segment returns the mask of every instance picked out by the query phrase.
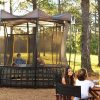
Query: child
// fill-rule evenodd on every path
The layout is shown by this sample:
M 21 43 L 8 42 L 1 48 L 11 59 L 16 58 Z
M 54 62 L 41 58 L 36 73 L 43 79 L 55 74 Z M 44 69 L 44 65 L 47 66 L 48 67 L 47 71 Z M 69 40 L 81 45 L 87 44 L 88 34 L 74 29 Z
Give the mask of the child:
M 14 63 L 18 66 L 21 64 L 26 64 L 25 59 L 24 61 L 21 57 L 21 54 L 19 53 L 18 52 L 17 57 Z
M 89 96 L 89 88 L 93 88 L 94 87 L 94 83 L 92 81 L 88 80 L 87 79 L 88 76 L 87 71 L 87 70 L 83 68 L 81 69 L 77 72 L 77 79 L 75 85 L 77 86 L 81 86 L 81 99 L 87 99 Z M 75 97 L 74 100 L 79 100 L 79 98 Z

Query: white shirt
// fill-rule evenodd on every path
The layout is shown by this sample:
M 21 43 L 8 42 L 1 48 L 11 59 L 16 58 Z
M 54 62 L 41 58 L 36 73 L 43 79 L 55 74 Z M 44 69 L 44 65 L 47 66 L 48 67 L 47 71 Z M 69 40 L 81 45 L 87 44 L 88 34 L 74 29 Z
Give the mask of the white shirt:
M 94 87 L 94 83 L 92 81 L 88 80 L 81 81 L 77 79 L 75 85 L 77 86 L 81 86 L 81 99 L 85 99 L 89 97 L 89 88 L 93 88 Z M 79 100 L 79 98 L 75 97 L 74 100 Z

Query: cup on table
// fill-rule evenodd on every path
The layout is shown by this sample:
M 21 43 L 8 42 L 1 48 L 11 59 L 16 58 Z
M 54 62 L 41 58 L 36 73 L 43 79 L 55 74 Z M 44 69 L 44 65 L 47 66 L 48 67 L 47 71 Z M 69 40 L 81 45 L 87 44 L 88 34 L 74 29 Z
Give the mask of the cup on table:
M 99 85 L 100 84 L 100 80 L 93 80 L 93 81 L 95 85 Z

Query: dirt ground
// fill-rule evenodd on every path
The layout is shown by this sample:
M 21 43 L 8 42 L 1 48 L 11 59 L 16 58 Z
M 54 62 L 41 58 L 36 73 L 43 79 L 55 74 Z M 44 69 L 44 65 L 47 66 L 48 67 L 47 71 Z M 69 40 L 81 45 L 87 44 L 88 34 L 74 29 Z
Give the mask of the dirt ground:
M 2 87 L 4 88 L 0 88 L 0 100 L 55 100 L 55 96 L 54 93 L 55 95 L 55 90 L 53 89 L 29 89 L 21 88 L 23 89 L 15 88 L 8 88 Z
M 55 95 L 55 89 L 36 89 L 22 88 L 12 88 L 0 87 L 0 100 L 56 100 Z M 99 79 L 98 76 L 99 75 L 94 75 L 88 78 L 91 80 L 95 79 Z

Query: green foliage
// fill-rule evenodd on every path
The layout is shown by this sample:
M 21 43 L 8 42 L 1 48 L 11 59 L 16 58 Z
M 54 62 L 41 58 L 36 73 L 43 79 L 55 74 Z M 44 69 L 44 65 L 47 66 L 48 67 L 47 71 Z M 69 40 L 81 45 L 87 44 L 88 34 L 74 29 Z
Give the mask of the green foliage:
M 77 34 L 73 33 L 72 32 L 71 37 L 69 34 L 69 38 L 66 43 L 66 47 L 67 51 L 65 52 L 70 52 L 71 51 L 73 53 L 77 52 L 78 54 L 80 51 L 80 33 L 75 33 Z M 70 41 L 70 39 L 71 39 L 71 40 Z
M 76 36 L 75 33 L 72 33 L 70 37 L 70 35 L 67 37 L 69 37 L 66 43 L 66 52 L 69 53 L 71 49 L 72 54 L 73 53 L 76 53 L 74 52 L 80 53 L 81 47 L 81 33 L 76 33 Z M 91 36 L 90 49 L 91 50 L 90 53 L 93 54 L 98 54 L 98 34 L 96 34 L 92 33 Z M 76 37 L 76 42 L 75 40 Z M 70 39 L 71 39 L 71 40 L 70 41 Z
M 90 51 L 91 49 L 91 54 L 98 54 L 98 34 L 91 34 L 91 41 L 90 48 L 91 48 Z
M 5 2 L 2 0 L 0 0 L 0 4 L 3 5 L 4 5 Z
M 29 8 L 28 7 L 28 6 L 26 2 L 21 2 L 19 5 L 19 9 L 21 10 Z
M 55 3 L 52 2 L 52 0 L 36 0 L 37 6 L 37 8 L 39 8 L 46 11 L 47 12 L 52 15 L 53 14 L 57 13 L 57 11 Z M 25 0 L 29 3 L 30 1 L 30 6 L 32 6 L 34 2 L 33 1 L 35 0 Z
M 91 65 L 94 72 L 100 72 L 100 67 L 97 66 L 98 62 L 98 56 L 96 55 L 90 55 L 91 59 Z M 75 65 L 75 70 L 77 70 L 81 68 L 81 54 L 79 53 L 76 54 Z M 74 64 L 74 58 L 75 54 L 73 52 L 71 55 L 71 66 L 73 70 Z M 66 54 L 68 58 L 68 56 L 70 54 Z
M 55 4 L 53 4 L 52 0 L 47 1 L 49 0 L 38 0 L 38 6 L 40 9 L 47 10 L 45 11 L 52 15 L 53 14 L 57 13 L 56 12 L 56 8 Z

